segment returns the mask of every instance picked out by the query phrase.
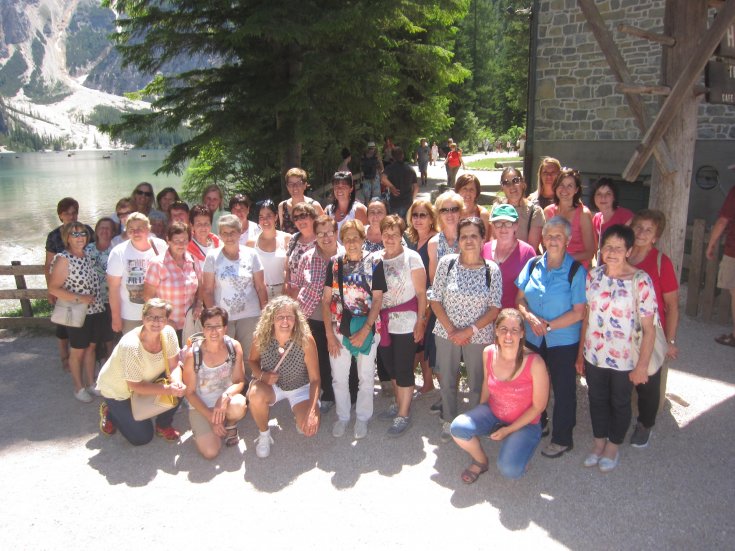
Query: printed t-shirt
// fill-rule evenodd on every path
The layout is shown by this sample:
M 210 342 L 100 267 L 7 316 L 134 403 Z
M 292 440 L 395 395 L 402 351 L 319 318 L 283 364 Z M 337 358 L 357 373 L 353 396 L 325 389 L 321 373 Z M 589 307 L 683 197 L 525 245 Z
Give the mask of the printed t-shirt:
M 214 300 L 215 304 L 225 309 L 232 321 L 250 317 L 258 317 L 260 313 L 260 304 L 253 280 L 254 273 L 262 271 L 262 266 L 254 249 L 240 245 L 238 258 L 234 260 L 228 259 L 224 253 L 224 249 L 213 250 L 208 253 L 204 262 L 203 273 L 213 273 L 215 278 Z

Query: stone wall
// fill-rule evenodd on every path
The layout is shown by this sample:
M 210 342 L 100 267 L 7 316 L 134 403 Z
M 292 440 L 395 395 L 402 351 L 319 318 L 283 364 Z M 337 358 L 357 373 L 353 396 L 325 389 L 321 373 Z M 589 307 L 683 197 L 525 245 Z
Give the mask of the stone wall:
M 613 92 L 616 82 L 608 65 L 575 0 L 541 0 L 539 14 L 536 84 L 536 116 L 534 137 L 536 141 L 579 140 L 587 141 L 610 140 L 640 140 L 642 135 L 636 126 L 622 94 Z M 665 0 L 604 0 L 596 3 L 609 28 L 613 30 L 613 37 L 626 62 L 635 82 L 646 85 L 660 84 L 661 51 L 664 46 L 618 32 L 615 28 L 623 22 L 651 31 L 662 32 Z M 735 106 L 709 105 L 704 103 L 700 107 L 699 140 L 735 139 Z M 652 119 L 658 111 L 659 99 L 652 96 L 643 96 Z

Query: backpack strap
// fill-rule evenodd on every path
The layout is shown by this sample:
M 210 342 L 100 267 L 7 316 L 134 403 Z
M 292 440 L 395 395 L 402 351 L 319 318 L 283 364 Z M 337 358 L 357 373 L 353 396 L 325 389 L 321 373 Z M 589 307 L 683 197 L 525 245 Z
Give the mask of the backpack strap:
M 486 285 L 489 290 L 491 286 L 492 276 L 490 265 L 487 260 L 483 259 L 485 267 Z M 447 276 L 451 272 L 456 262 L 457 258 L 453 258 L 449 261 L 449 265 L 447 271 Z
M 568 274 L 568 282 L 571 288 L 571 286 L 574 278 L 577 272 L 581 266 L 580 262 L 576 260 L 573 260 L 572 264 L 570 267 Z
M 343 308 L 344 308 L 343 280 L 343 261 L 341 255 L 337 260 L 338 264 L 337 269 L 338 283 L 341 303 Z
M 197 374 L 201 367 L 202 363 L 202 353 L 200 345 L 200 341 L 196 340 L 192 345 L 192 350 L 194 362 L 194 370 Z

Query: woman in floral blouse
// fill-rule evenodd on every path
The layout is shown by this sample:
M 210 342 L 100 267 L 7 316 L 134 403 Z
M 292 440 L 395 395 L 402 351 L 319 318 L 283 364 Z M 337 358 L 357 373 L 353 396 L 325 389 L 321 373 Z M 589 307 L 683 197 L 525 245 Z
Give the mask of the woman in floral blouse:
M 436 346 L 437 365 L 441 376 L 442 418 L 442 441 L 451 441 L 450 424 L 457 414 L 457 381 L 460 359 L 464 360 L 470 389 L 469 408 L 475 407 L 479 402 L 483 380 L 482 352 L 485 346 L 493 342 L 494 338 L 492 324 L 498 314 L 501 304 L 502 286 L 500 270 L 494 262 L 484 260 L 481 255 L 484 238 L 485 225 L 479 217 L 462 219 L 458 225 L 458 238 L 460 254 L 447 254 L 439 261 L 429 299 L 437 321 L 434 331 Z
M 604 265 L 591 270 L 588 276 L 586 289 L 588 312 L 581 331 L 584 336 L 577 363 L 578 373 L 586 375 L 594 440 L 593 449 L 584 462 L 585 467 L 597 467 L 603 472 L 609 472 L 617 466 L 619 459 L 618 447 L 623 441 L 631 420 L 631 396 L 633 385 L 642 384 L 648 380 L 647 368 L 654 345 L 655 331 L 653 322 L 657 307 L 654 286 L 649 276 L 643 270 L 638 270 L 628 262 L 635 241 L 634 232 L 629 226 L 613 225 L 603 233 L 600 248 Z M 634 363 L 631 351 L 634 345 L 632 340 L 637 311 L 643 334 L 638 361 Z

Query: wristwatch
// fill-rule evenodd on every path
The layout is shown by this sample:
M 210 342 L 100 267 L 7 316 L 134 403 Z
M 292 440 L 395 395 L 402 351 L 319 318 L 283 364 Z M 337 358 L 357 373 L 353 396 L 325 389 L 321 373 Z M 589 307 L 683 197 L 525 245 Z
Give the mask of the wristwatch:
M 546 325 L 546 329 L 547 333 L 552 331 L 552 329 L 550 323 L 547 323 Z
M 669 344 L 674 345 L 676 344 L 676 340 L 675 339 L 671 339 L 667 342 L 669 342 Z

